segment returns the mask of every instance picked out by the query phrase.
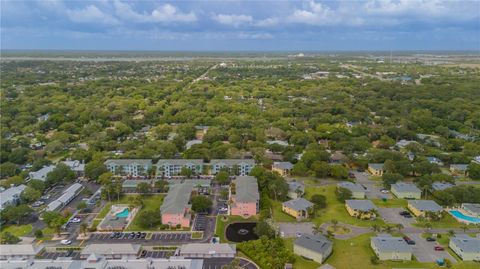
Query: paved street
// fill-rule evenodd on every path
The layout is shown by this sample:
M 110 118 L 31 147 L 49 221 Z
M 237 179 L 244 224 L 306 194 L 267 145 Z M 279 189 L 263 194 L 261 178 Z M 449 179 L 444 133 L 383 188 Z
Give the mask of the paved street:
M 70 253 L 66 251 L 62 252 L 42 252 L 39 256 L 40 259 L 55 259 L 64 257 L 68 257 L 72 259 L 79 259 L 80 255 L 80 252 L 78 251 L 74 251 Z M 67 255 L 68 254 L 70 255 Z
M 354 174 L 357 182 L 367 188 L 367 192 L 366 193 L 367 199 L 380 199 L 384 198 L 391 199 L 391 194 L 384 194 L 379 191 L 383 188 L 382 186 L 378 186 L 376 185 L 381 184 L 381 182 L 369 180 L 369 174 L 366 172 L 359 172 L 355 170 L 351 170 L 350 172 Z
M 284 237 L 287 238 L 296 237 L 297 232 L 303 233 L 312 234 L 313 231 L 312 226 L 313 228 L 313 223 L 309 222 L 304 222 L 302 223 L 278 223 L 280 232 L 283 232 Z
M 419 262 L 434 262 L 440 259 L 448 259 L 454 263 L 456 263 L 456 259 L 449 254 L 447 250 L 441 251 L 435 251 L 434 248 L 437 243 L 435 242 L 428 242 L 417 233 L 409 233 L 405 234 L 417 243 L 413 247 L 413 253 Z M 449 247 L 444 247 L 447 248 Z
M 398 214 L 402 211 L 406 211 L 406 209 L 404 208 L 378 208 L 378 212 L 382 219 L 386 222 L 394 224 L 402 224 L 405 228 L 412 227 L 412 225 L 411 224 L 415 222 L 415 218 L 414 217 L 410 218 L 406 218 Z

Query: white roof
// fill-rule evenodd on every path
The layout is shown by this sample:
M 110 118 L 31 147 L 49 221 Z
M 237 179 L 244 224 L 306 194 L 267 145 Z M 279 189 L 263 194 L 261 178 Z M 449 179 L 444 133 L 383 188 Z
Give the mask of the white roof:
M 231 245 L 226 243 L 217 244 L 205 243 L 193 243 L 191 244 L 186 244 L 181 246 L 180 249 L 180 255 L 193 254 L 216 254 L 214 253 L 221 254 L 234 254 L 236 253 L 236 249 L 235 245 Z
M 45 181 L 48 173 L 54 170 L 56 166 L 54 165 L 49 165 L 51 166 L 46 166 L 37 171 L 33 172 L 30 172 L 29 175 L 30 179 L 35 179 Z
M 81 255 L 89 255 L 93 253 L 103 255 L 107 254 L 110 255 L 115 255 L 113 254 L 122 255 L 135 255 L 139 252 L 141 245 L 137 244 L 89 244 L 81 251 Z
M 36 255 L 42 247 L 36 249 L 33 245 L 29 244 L 20 244 L 12 245 L 14 244 L 10 245 L 0 245 L 0 256 L 22 255 Z
M 0 209 L 3 209 L 5 204 L 14 201 L 14 200 L 19 198 L 22 192 L 25 190 L 26 186 L 22 184 L 17 186 L 9 188 L 4 191 L 0 193 Z

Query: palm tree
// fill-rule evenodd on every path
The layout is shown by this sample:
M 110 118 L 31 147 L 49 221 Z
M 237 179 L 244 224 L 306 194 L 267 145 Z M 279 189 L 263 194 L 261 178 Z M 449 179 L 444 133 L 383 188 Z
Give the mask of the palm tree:
M 87 228 L 87 224 L 85 223 L 81 223 L 79 229 L 80 229 L 80 233 L 83 233 L 84 237 L 86 234 Z
M 338 220 L 334 219 L 332 219 L 331 222 L 333 226 L 333 229 L 336 230 L 338 224 Z
M 470 229 L 469 228 L 468 225 L 464 224 L 462 224 L 460 228 L 462 229 L 465 234 L 466 230 Z
M 454 230 L 449 230 L 448 233 L 448 234 L 451 238 L 455 233 Z
M 379 225 L 375 223 L 371 226 L 371 227 L 374 232 L 377 232 L 381 230 L 381 229 L 380 225 Z
M 383 228 L 386 233 L 390 233 L 392 231 L 393 227 L 387 224 L 388 225 L 383 226 L 385 227 Z
M 321 225 L 317 223 L 312 227 L 313 231 L 313 235 L 314 233 L 315 235 L 321 233 L 322 231 Z
M 432 228 L 432 224 L 430 222 L 426 222 L 425 225 L 424 225 L 427 230 L 430 230 Z
M 400 223 L 398 224 L 396 224 L 396 229 L 397 227 L 398 232 L 402 232 L 400 231 L 405 227 Z

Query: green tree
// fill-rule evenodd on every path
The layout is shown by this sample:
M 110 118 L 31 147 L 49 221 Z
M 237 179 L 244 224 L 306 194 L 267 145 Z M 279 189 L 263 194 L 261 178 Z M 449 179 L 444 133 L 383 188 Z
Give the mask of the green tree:
M 59 163 L 55 168 L 55 169 L 47 174 L 47 176 L 46 180 L 47 184 L 52 185 L 61 182 L 71 182 L 75 177 L 75 173 L 66 165 L 62 163 Z
M 337 200 L 343 203 L 347 200 L 351 199 L 352 197 L 352 192 L 348 189 L 340 187 L 338 187 L 336 192 Z
M 331 167 L 327 162 L 321 161 L 314 161 L 311 166 L 311 170 L 314 172 L 317 177 L 324 178 L 328 176 L 331 172 Z
M 257 223 L 254 229 L 254 232 L 258 237 L 265 236 L 269 238 L 274 238 L 276 233 L 266 221 L 261 221 Z
M 468 167 L 468 171 L 469 177 L 475 180 L 480 180 L 480 164 L 475 163 L 471 162 Z
M 341 165 L 332 165 L 331 168 L 331 173 L 332 177 L 336 178 L 337 179 L 347 179 L 349 171 L 348 170 L 345 166 Z
M 150 184 L 145 182 L 141 182 L 137 184 L 136 191 L 138 193 L 147 194 L 151 192 L 151 188 L 152 189 Z
M 138 220 L 138 224 L 143 228 L 148 228 L 150 229 L 160 224 L 161 223 L 161 219 L 160 212 L 157 210 L 146 210 L 138 213 L 138 215 L 136 219 Z
M 33 210 L 29 206 L 25 204 L 20 204 L 22 205 L 14 206 L 8 206 L 1 211 L 0 214 L 2 220 L 6 222 L 13 222 L 17 224 L 18 225 L 24 217 L 28 216 L 29 214 L 33 212 Z
M 388 173 L 384 173 L 382 177 L 384 187 L 386 188 L 390 188 L 391 185 L 394 184 L 399 181 L 403 180 L 403 176 L 397 173 L 386 172 Z
M 9 232 L 3 232 L 1 233 L 0 234 L 0 244 L 16 244 L 22 240 L 18 237 Z
M 44 192 L 46 187 L 44 182 L 40 180 L 33 179 L 29 181 L 27 185 L 28 185 L 28 187 L 32 188 L 41 192 L 42 193 Z
M 167 192 L 168 190 L 168 185 L 169 185 L 167 181 L 163 180 L 160 180 L 156 181 L 154 185 L 156 189 L 157 188 L 160 192 Z
M 298 161 L 294 166 L 292 170 L 292 174 L 294 175 L 301 176 L 307 176 L 308 174 L 309 169 L 308 168 L 303 161 Z
M 228 183 L 229 179 L 229 173 L 226 171 L 221 170 L 215 177 L 215 181 L 222 185 L 224 185 Z
M 209 209 L 213 205 L 212 200 L 207 197 L 202 195 L 199 195 L 192 197 L 191 202 L 192 206 L 192 210 L 195 212 L 202 212 Z
M 310 201 L 311 202 L 319 209 L 326 208 L 327 205 L 326 200 L 326 196 L 319 194 L 315 194 L 311 196 Z
M 193 174 L 193 171 L 190 169 L 186 167 L 182 167 L 181 172 L 180 170 L 180 175 L 185 177 L 187 178 L 191 178 Z
M 41 197 L 42 193 L 38 190 L 31 187 L 26 187 L 22 194 L 21 193 L 21 197 L 26 203 L 30 203 L 33 202 L 37 200 Z
M 108 172 L 108 171 L 104 164 L 99 160 L 93 160 L 85 165 L 85 176 L 93 180 L 97 180 L 101 174 L 102 175 L 104 173 Z
M 0 164 L 0 177 L 4 178 L 6 177 L 10 177 L 15 175 L 19 172 L 19 168 L 15 164 L 10 162 L 8 162 Z

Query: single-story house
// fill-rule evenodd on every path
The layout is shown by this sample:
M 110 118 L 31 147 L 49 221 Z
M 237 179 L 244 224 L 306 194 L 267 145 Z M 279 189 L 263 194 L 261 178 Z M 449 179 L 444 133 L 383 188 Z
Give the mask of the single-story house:
M 80 258 L 85 259 L 92 254 L 101 255 L 108 259 L 121 259 L 119 258 L 128 259 L 135 259 L 138 255 L 141 248 L 140 244 L 117 243 L 115 244 L 87 244 L 80 253 Z
M 337 164 L 341 163 L 345 163 L 348 159 L 346 155 L 339 151 L 336 151 L 330 156 L 329 161 L 331 163 L 337 163 Z
M 429 163 L 438 165 L 442 166 L 443 164 L 443 162 L 438 158 L 433 156 L 430 156 L 426 157 L 426 158 Z
M 446 182 L 434 182 L 432 185 L 432 189 L 435 191 L 440 191 L 445 190 L 449 188 L 454 187 L 454 185 L 450 183 Z
M 417 217 L 421 216 L 425 217 L 426 212 L 432 212 L 438 214 L 440 214 L 443 209 L 443 208 L 434 201 L 432 200 L 409 200 L 407 206 L 410 211 Z
M 37 180 L 46 181 L 47 177 L 47 174 L 53 171 L 56 167 L 55 165 L 48 165 L 50 166 L 45 166 L 43 167 L 39 170 L 34 172 L 30 172 L 29 175 L 29 179 L 32 180 Z
M 0 260 L 7 260 L 9 259 L 16 260 L 33 259 L 43 248 L 43 246 L 35 246 L 31 244 L 0 244 Z
M 10 205 L 17 205 L 17 204 L 20 200 L 21 195 L 25 189 L 27 187 L 26 186 L 22 184 L 17 186 L 11 187 L 1 192 L 0 193 L 0 210 L 2 210 L 6 207 Z
M 290 173 L 293 168 L 293 164 L 290 162 L 274 162 L 272 166 L 272 170 L 273 172 L 277 172 L 281 175 L 284 176 L 290 174 Z
M 374 252 L 380 260 L 411 260 L 413 251 L 411 246 L 407 244 L 403 238 L 399 237 L 393 237 L 388 234 L 382 234 L 371 238 L 371 246 Z
M 462 260 L 467 261 L 480 261 L 480 238 L 474 238 L 467 235 L 457 235 L 450 238 L 449 246 Z
M 406 199 L 420 199 L 421 197 L 421 193 L 422 193 L 420 189 L 416 187 L 416 185 L 408 183 L 399 182 L 391 185 L 391 191 L 397 198 Z
M 352 194 L 352 198 L 359 199 L 364 199 L 366 195 L 366 191 L 362 185 L 360 184 L 347 181 L 344 181 L 337 184 L 337 188 L 344 188 L 350 190 Z
M 384 164 L 382 163 L 369 163 L 368 166 L 368 170 L 372 175 L 377 176 L 382 176 L 384 172 Z
M 452 174 L 467 176 L 468 176 L 468 164 L 451 164 L 450 166 L 450 170 Z
M 297 238 L 294 242 L 294 253 L 301 256 L 315 261 L 319 263 L 323 263 L 328 257 L 332 253 L 333 247 L 333 243 L 328 239 L 324 236 L 319 234 L 315 235 L 306 234 L 302 234 L 301 236 Z
M 294 217 L 298 220 L 308 218 L 309 216 L 308 211 L 312 208 L 313 208 L 314 204 L 307 200 L 303 198 L 299 198 L 291 200 L 282 203 L 282 211 Z
M 347 211 L 351 216 L 364 219 L 369 219 L 376 216 L 375 212 L 373 211 L 377 210 L 377 207 L 370 200 L 346 200 L 345 202 L 345 206 Z
M 463 203 L 461 206 L 461 207 L 465 212 L 466 213 L 471 216 L 475 217 L 480 218 L 480 204 L 468 203 Z
M 192 243 L 188 244 L 181 245 L 178 249 L 178 256 L 189 258 L 234 258 L 236 253 L 236 245 L 234 244 L 221 243 L 217 244 L 205 243 Z
M 480 164 L 480 154 L 479 156 L 475 156 L 472 161 L 475 163 Z

